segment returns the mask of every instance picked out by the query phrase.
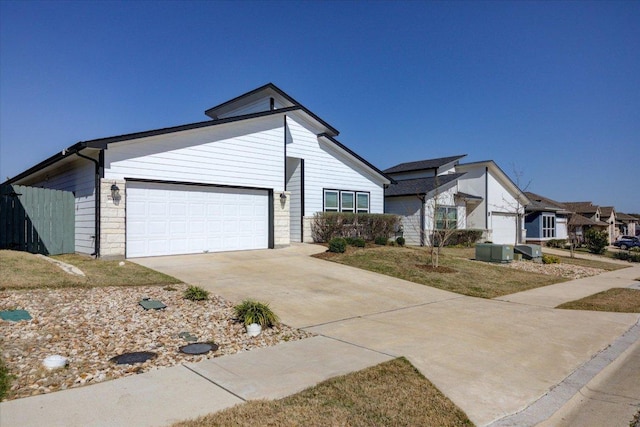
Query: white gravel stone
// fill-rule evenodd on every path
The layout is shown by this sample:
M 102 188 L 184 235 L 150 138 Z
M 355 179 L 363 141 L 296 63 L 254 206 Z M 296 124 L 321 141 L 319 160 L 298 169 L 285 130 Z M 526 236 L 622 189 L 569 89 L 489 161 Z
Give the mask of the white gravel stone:
M 94 383 L 166 367 L 278 344 L 282 342 L 310 337 L 309 333 L 283 325 L 265 329 L 258 337 L 249 338 L 242 325 L 235 321 L 231 303 L 217 296 L 210 296 L 208 301 L 193 302 L 182 298 L 187 285 L 174 285 L 170 287 L 131 287 L 73 288 L 0 291 L 0 310 L 26 309 L 34 319 L 27 321 L 13 322 L 0 320 L 0 352 L 13 378 L 10 394 L 5 400 L 40 394 Z M 218 351 L 203 355 L 189 355 L 179 352 L 179 347 L 189 343 L 178 336 L 182 331 L 198 337 L 198 342 L 212 341 L 219 345 Z M 136 351 L 154 351 L 158 356 L 144 363 L 133 365 L 116 365 L 108 359 L 123 353 Z M 51 372 L 42 366 L 42 360 L 53 353 L 68 357 L 68 366 Z M 162 301 L 168 307 L 161 310 L 145 310 L 137 303 L 144 297 Z

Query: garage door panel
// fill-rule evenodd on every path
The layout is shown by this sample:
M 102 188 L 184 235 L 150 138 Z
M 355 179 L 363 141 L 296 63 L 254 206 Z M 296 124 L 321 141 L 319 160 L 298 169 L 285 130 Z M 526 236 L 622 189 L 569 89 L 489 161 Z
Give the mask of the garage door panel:
M 498 244 L 514 244 L 516 239 L 516 233 L 517 225 L 516 216 L 512 214 L 499 212 L 492 212 L 491 216 L 492 218 L 492 242 Z
M 127 256 L 131 257 L 267 248 L 268 244 L 268 192 L 264 190 L 252 190 L 151 183 L 127 182 Z

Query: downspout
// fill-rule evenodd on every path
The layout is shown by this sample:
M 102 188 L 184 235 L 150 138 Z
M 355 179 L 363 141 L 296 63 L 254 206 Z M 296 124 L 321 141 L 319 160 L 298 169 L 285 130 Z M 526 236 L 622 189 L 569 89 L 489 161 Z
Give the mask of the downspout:
M 420 215 L 420 246 L 423 247 L 425 246 L 425 227 L 426 225 L 425 221 L 426 207 L 426 195 L 421 195 L 423 196 L 418 195 L 417 197 L 419 198 L 422 203 L 421 202 Z
M 97 258 L 100 256 L 100 203 L 101 199 L 100 194 L 100 162 L 97 160 L 82 154 L 78 151 L 75 151 L 75 154 L 80 157 L 92 161 L 95 165 L 95 195 L 94 199 L 95 205 L 95 231 L 94 244 L 95 246 L 94 251 L 91 255 Z
M 485 228 L 488 232 L 489 228 L 488 225 L 489 219 L 488 192 L 488 167 L 485 167 Z

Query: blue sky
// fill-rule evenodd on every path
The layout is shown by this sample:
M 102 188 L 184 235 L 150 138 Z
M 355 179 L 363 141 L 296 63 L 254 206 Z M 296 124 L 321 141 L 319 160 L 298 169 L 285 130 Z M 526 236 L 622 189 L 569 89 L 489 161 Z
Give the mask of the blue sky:
M 271 81 L 340 131 L 339 140 L 381 169 L 401 162 L 468 153 L 467 162 L 492 159 L 521 186 L 559 201 L 590 200 L 599 205 L 613 205 L 622 212 L 640 212 L 640 1 L 500 2 L 204 2 L 0 1 L 0 182 L 79 141 L 206 120 L 204 110 Z

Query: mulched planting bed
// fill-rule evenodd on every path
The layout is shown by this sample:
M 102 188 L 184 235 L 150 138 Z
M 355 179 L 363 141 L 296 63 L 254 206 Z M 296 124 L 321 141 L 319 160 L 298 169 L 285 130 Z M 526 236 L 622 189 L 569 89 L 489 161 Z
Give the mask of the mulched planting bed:
M 265 329 L 259 337 L 251 338 L 245 333 L 244 326 L 234 320 L 233 304 L 214 295 L 206 301 L 193 302 L 182 298 L 187 285 L 174 285 L 170 287 L 106 287 L 83 289 L 48 289 L 0 291 L 0 310 L 26 309 L 32 315 L 32 320 L 15 322 L 0 320 L 0 351 L 13 379 L 7 400 L 46 393 L 140 373 L 164 367 L 206 359 L 305 338 L 312 334 L 283 325 Z M 201 355 L 191 355 L 180 352 L 178 348 L 188 344 L 185 332 L 203 342 L 213 342 L 219 346 L 218 350 Z M 125 352 L 152 351 L 158 355 L 143 363 L 131 365 L 118 365 L 108 360 Z M 41 363 L 49 355 L 61 355 L 69 359 L 68 367 L 49 371 Z M 162 301 L 167 307 L 161 310 L 145 310 L 139 303 L 144 297 Z

